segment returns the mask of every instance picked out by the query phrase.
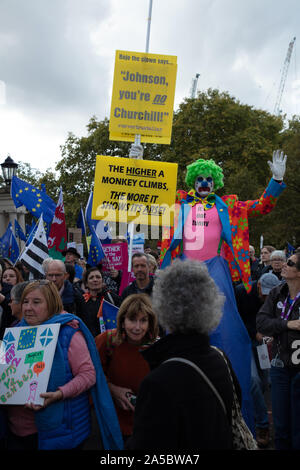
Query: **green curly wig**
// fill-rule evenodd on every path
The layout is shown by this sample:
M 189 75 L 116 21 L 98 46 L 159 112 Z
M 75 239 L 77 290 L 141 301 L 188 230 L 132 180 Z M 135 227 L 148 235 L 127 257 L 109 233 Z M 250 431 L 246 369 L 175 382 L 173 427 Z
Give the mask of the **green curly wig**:
M 221 167 L 217 165 L 214 161 L 210 159 L 210 160 L 199 159 L 187 166 L 187 172 L 185 180 L 188 185 L 193 188 L 196 180 L 197 176 L 202 175 L 205 177 L 211 176 L 214 181 L 214 189 L 217 190 L 224 186 L 223 179 L 224 176 Z

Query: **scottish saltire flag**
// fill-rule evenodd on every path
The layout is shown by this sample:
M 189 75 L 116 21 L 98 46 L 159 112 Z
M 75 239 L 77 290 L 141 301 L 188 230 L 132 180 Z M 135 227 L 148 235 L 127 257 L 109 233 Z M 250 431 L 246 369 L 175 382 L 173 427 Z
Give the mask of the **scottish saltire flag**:
M 119 308 L 114 305 L 111 303 L 103 299 L 100 306 L 100 317 L 102 316 L 104 327 L 105 330 L 109 330 L 113 329 L 117 327 L 117 321 L 116 321 Z
M 11 186 L 11 196 L 17 208 L 24 205 L 31 214 L 37 218 L 39 218 L 43 213 L 43 218 L 46 223 L 51 223 L 55 212 L 56 206 L 53 200 L 43 191 L 20 179 L 16 176 L 13 176 Z
M 103 243 L 110 243 L 112 238 L 111 230 L 108 223 L 106 221 L 102 220 L 98 220 L 92 219 L 92 213 L 93 195 L 93 191 L 91 191 L 89 197 L 86 207 L 85 212 L 85 219 L 91 233 L 92 233 L 92 228 L 93 226 L 95 230 L 98 237 L 101 241 Z
M 48 245 L 49 257 L 52 257 L 54 259 L 65 259 L 62 253 L 67 247 L 67 233 L 65 217 L 62 188 L 60 188 L 60 192 L 59 197 L 52 222 L 48 239 Z
M 19 257 L 20 252 L 18 244 L 13 232 L 11 234 L 9 249 L 8 257 L 11 261 L 11 262 L 15 264 Z
M 37 228 L 35 232 L 32 240 L 28 246 L 26 246 L 19 258 L 27 268 L 33 275 L 35 279 L 39 279 L 44 277 L 44 272 L 42 264 L 45 259 L 49 257 L 48 252 L 48 248 L 47 239 L 44 226 L 43 220 L 43 216 L 41 214 L 38 224 Z
M 15 227 L 15 237 L 19 238 L 19 239 L 24 241 L 25 243 L 26 241 L 26 236 L 23 231 L 17 219 L 16 218 L 14 223 Z
M 81 205 L 79 214 L 77 220 L 77 228 L 81 228 L 82 234 L 82 236 L 86 236 L 86 232 L 85 219 L 83 210 Z
M 295 250 L 295 248 L 289 243 L 287 243 L 287 258 L 288 258 L 294 254 Z
M 98 237 L 96 233 L 94 228 L 92 226 L 92 232 L 87 263 L 92 266 L 97 266 L 101 261 L 101 260 L 105 258 L 105 255 L 101 242 Z
M 1 257 L 8 258 L 9 252 L 10 243 L 11 235 L 13 232 L 13 230 L 11 222 L 10 221 L 5 232 L 1 238 L 0 239 L 0 255 Z

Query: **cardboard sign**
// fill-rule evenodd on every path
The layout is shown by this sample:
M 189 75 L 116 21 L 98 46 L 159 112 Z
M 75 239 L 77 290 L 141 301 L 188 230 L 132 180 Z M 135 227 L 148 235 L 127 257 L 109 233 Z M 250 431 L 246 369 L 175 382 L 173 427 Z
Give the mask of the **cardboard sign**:
M 177 179 L 177 171 L 178 165 L 174 163 L 161 162 L 146 160 L 101 156 L 97 156 L 96 163 L 92 215 L 93 219 L 103 219 L 107 221 L 129 223 L 134 220 L 135 224 L 171 226 L 173 221 Z
M 161 55 L 116 50 L 116 54 L 109 129 L 110 135 L 110 140 L 134 141 L 135 134 L 141 135 L 141 142 L 146 142 L 164 144 L 170 144 L 172 128 L 173 112 L 177 67 L 177 56 Z
M 46 324 L 37 326 L 7 328 L 4 333 L 0 363 L 0 404 L 8 405 L 12 404 L 19 405 L 23 405 L 27 403 L 32 403 L 38 405 L 43 405 L 44 399 L 40 397 L 40 393 L 46 393 L 60 327 L 60 324 Z

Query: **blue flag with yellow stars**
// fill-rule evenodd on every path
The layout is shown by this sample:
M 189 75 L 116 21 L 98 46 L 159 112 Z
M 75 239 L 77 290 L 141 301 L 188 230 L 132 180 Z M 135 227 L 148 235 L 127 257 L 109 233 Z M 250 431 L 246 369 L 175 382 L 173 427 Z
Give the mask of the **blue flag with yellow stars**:
M 11 222 L 9 222 L 9 225 L 8 225 L 6 230 L 2 237 L 0 239 L 0 257 L 8 258 L 9 254 L 9 250 L 11 237 L 12 231 L 13 230 Z
M 105 300 L 103 300 L 101 307 L 101 311 L 106 331 L 107 330 L 113 329 L 117 327 L 117 321 L 116 321 L 119 308 L 109 302 Z
M 105 258 L 105 254 L 101 243 L 95 231 L 96 230 L 92 228 L 92 235 L 90 245 L 88 258 L 87 263 L 91 266 L 96 266 Z
M 11 261 L 12 263 L 16 263 L 16 262 L 18 259 L 20 252 L 18 244 L 13 232 L 11 234 L 9 249 L 8 257 Z
M 56 207 L 55 202 L 47 195 L 45 191 L 41 190 L 22 180 L 15 176 L 13 176 L 11 186 L 11 196 L 17 208 L 24 205 L 31 214 L 38 218 L 43 214 L 43 220 L 46 222 L 51 224 L 52 222 Z
M 16 218 L 14 223 L 15 225 L 15 237 L 16 237 L 26 242 L 26 236 L 23 231 L 18 221 Z

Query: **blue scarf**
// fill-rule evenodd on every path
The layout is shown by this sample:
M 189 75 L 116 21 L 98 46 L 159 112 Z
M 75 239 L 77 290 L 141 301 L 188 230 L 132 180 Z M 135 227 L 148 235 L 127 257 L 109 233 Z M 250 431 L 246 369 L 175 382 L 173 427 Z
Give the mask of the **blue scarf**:
M 86 341 L 96 373 L 96 384 L 90 389 L 98 422 L 101 432 L 104 449 L 109 450 L 123 450 L 123 441 L 116 412 L 102 367 L 98 351 L 93 337 L 86 325 L 80 318 L 72 314 L 66 313 L 61 313 L 53 316 L 42 324 L 49 324 L 58 323 L 62 325 L 69 323 L 73 320 L 77 320 L 79 324 L 79 331 L 81 331 Z M 63 385 L 65 378 L 63 363 L 63 352 L 61 346 L 58 341 L 51 370 L 55 370 L 55 374 L 50 374 L 48 390 L 57 390 L 58 386 Z M 44 409 L 36 413 L 36 419 L 37 425 L 46 423 L 52 427 L 55 421 L 61 420 L 63 411 L 63 401 L 59 401 Z M 23 318 L 18 326 L 29 326 Z

